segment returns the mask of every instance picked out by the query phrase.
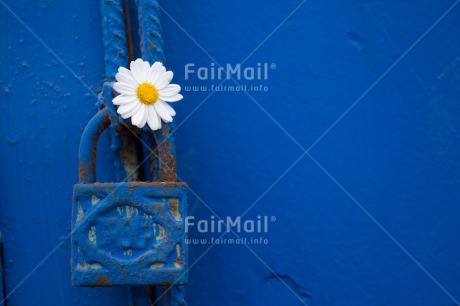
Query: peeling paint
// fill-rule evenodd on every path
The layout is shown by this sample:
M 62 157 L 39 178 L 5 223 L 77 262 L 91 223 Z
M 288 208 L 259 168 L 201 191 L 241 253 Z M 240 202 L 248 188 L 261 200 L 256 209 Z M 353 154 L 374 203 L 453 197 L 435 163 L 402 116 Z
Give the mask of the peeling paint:
M 96 234 L 96 228 L 95 226 L 91 226 L 91 228 L 89 232 L 88 233 L 88 239 L 95 245 L 97 244 L 96 237 L 97 239 Z
M 90 269 L 94 270 L 98 270 L 102 268 L 102 266 L 98 263 L 89 264 L 85 261 L 81 264 L 77 264 L 77 270 L 86 270 Z
M 132 216 L 136 216 L 140 213 L 139 212 L 138 208 L 131 206 L 125 206 L 124 209 L 121 207 L 117 207 L 117 210 L 120 216 L 121 217 L 125 217 L 129 220 L 133 219 L 132 218 Z M 145 214 L 144 215 L 145 217 Z
M 181 266 L 180 249 L 180 245 L 178 244 L 176 244 L 176 248 L 177 256 L 175 262 L 174 260 L 174 265 L 176 268 L 180 268 L 183 266 Z
M 163 263 L 153 263 L 150 267 L 150 269 L 155 269 L 163 267 L 165 264 Z
M 83 219 L 84 213 L 83 209 L 81 205 L 78 205 L 78 211 L 76 221 L 78 223 Z
M 154 224 L 154 233 L 156 237 L 157 240 L 161 240 L 165 238 L 165 231 L 163 227 L 159 224 Z M 156 230 L 156 226 L 158 226 L 158 231 Z
M 92 194 L 91 202 L 93 206 L 99 203 L 100 201 L 100 200 L 97 196 L 93 195 Z
M 124 252 L 122 253 L 126 256 L 132 256 L 132 249 L 128 249 Z
M 138 215 L 138 209 L 135 207 L 129 206 L 125 206 L 126 213 L 126 217 L 130 220 L 133 214 L 134 215 Z
M 171 212 L 176 221 L 182 221 L 182 219 L 178 209 L 178 205 L 179 203 L 178 199 L 170 199 L 168 202 L 170 212 Z

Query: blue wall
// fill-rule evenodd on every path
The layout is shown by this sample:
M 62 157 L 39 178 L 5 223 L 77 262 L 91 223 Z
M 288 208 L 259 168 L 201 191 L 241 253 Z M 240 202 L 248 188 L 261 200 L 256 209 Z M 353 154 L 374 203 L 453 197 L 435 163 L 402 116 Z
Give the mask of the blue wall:
M 216 92 L 200 105 L 209 92 L 183 92 L 185 99 L 176 105 L 178 164 L 179 176 L 192 187 L 190 214 L 208 220 L 212 215 L 207 206 L 221 217 L 236 217 L 257 201 L 246 217 L 276 216 L 266 237 L 270 244 L 251 247 L 257 256 L 243 246 L 216 245 L 191 269 L 187 297 L 190 305 L 301 305 L 300 300 L 309 305 L 454 305 L 460 298 L 460 249 L 458 242 L 460 227 L 460 102 L 460 5 L 456 6 L 428 32 L 424 33 L 454 4 L 453 0 L 423 1 L 326 1 L 308 0 L 244 63 L 248 66 L 266 62 L 276 64 L 267 81 L 240 81 L 247 85 L 267 85 L 268 92 L 250 92 L 259 105 L 242 92 Z M 72 288 L 70 284 L 70 216 L 72 185 L 77 182 L 77 152 L 80 135 L 88 119 L 95 113 L 96 99 L 81 82 L 97 93 L 101 88 L 104 73 L 99 1 L 5 1 L 23 24 L 0 1 L 0 47 L 1 169 L 0 229 L 4 235 L 7 291 L 10 305 L 89 305 L 128 305 L 126 288 L 98 289 Z M 179 1 L 163 1 L 163 7 L 219 64 L 238 64 L 298 6 L 301 1 Z M 213 60 L 164 13 L 162 17 L 168 68 L 176 72 L 174 82 L 183 85 L 217 85 L 219 81 L 202 81 L 193 76 L 185 81 L 184 66 L 188 63 L 209 67 Z M 99 158 L 103 181 L 112 178 L 108 136 L 102 139 Z M 190 264 L 199 258 L 209 245 L 190 246 Z M 217 236 L 193 231 L 191 237 L 208 238 Z M 337 123 L 337 119 L 365 93 L 364 97 Z M 311 154 L 298 158 L 314 143 Z M 333 127 L 318 143 L 318 137 Z

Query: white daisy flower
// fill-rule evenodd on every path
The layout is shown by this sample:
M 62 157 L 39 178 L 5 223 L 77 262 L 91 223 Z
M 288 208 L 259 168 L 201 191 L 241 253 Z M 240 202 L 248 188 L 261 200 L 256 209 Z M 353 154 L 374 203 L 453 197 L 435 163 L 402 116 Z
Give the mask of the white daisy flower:
M 117 81 L 112 88 L 120 94 L 113 99 L 113 104 L 118 105 L 117 113 L 121 115 L 124 119 L 131 118 L 132 124 L 140 128 L 144 127 L 146 123 L 153 130 L 161 129 L 161 119 L 165 122 L 172 122 L 172 118 L 176 113 L 172 107 L 166 102 L 177 102 L 184 97 L 179 93 L 181 89 L 179 85 L 174 84 L 170 84 L 173 77 L 173 73 L 165 68 L 161 62 L 155 62 L 151 67 L 147 61 L 140 59 L 130 62 L 130 70 L 120 67 L 116 76 Z

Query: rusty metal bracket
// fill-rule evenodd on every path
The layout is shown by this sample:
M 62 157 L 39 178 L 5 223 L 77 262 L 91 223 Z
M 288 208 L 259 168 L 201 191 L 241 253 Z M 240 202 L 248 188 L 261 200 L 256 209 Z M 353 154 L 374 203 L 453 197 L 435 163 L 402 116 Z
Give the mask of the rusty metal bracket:
M 100 0 L 104 47 L 105 75 L 106 79 L 103 85 L 103 89 L 99 97 L 99 108 L 106 107 L 107 109 L 111 124 L 110 132 L 112 144 L 111 147 L 113 153 L 117 179 L 119 181 L 126 179 L 131 180 L 139 180 L 137 168 L 138 163 L 137 156 L 137 148 L 135 139 L 131 135 L 135 131 L 130 131 L 128 125 L 123 123 L 121 118 L 117 115 L 115 107 L 112 103 L 114 95 L 112 85 L 115 81 L 115 76 L 119 67 L 126 67 L 133 58 L 132 41 L 130 25 L 128 18 L 127 5 L 124 0 Z

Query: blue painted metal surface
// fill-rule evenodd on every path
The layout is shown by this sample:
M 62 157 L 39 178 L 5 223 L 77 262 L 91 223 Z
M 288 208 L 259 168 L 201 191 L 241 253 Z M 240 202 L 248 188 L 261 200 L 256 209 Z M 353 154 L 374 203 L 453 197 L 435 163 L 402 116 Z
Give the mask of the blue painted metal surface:
M 310 152 L 458 301 L 460 295 L 459 200 L 460 66 L 458 62 L 460 11 L 457 6 L 394 67 Z M 73 288 L 70 282 L 70 233 L 71 188 L 78 178 L 77 150 L 83 128 L 96 111 L 94 96 L 0 3 L 0 25 L 4 30 L 0 40 L 0 109 L 2 113 L 0 151 L 1 184 L 0 229 L 4 235 L 7 294 L 11 293 L 36 266 L 62 241 L 61 245 L 8 297 L 12 305 L 68 305 L 128 305 L 126 288 Z M 276 215 L 268 233 L 269 245 L 251 246 L 291 289 L 310 305 L 452 305 L 456 304 L 390 239 L 306 156 L 259 201 L 248 216 Z M 248 64 L 265 62 L 277 64 L 269 73 L 268 92 L 251 93 L 305 148 L 310 145 L 445 12 L 454 1 L 307 1 L 248 59 Z M 217 92 L 183 122 L 210 92 L 184 92 L 184 102 L 176 103 L 176 135 L 179 176 L 220 216 L 238 216 L 251 204 L 303 153 L 243 92 Z M 301 0 L 207 1 L 163 1 L 162 6 L 212 56 L 222 63 L 239 63 L 294 10 Z M 5 1 L 15 13 L 96 93 L 102 88 L 105 72 L 99 3 L 91 0 L 73 1 Z M 190 271 L 187 295 L 191 305 L 301 305 L 297 298 L 246 247 L 215 246 Z M 169 68 L 175 72 L 175 83 L 185 85 L 210 85 L 216 82 L 184 78 L 184 65 L 190 62 L 209 67 L 212 61 L 166 14 L 161 15 Z M 108 136 L 102 134 L 97 164 L 99 182 L 116 181 Z M 208 220 L 212 213 L 194 196 L 189 199 L 190 215 Z M 191 265 L 208 246 L 189 247 Z M 211 238 L 192 230 L 191 237 Z
M 92 118 L 83 132 L 79 154 L 79 184 L 74 186 L 72 222 L 72 281 L 75 286 L 149 285 L 186 284 L 188 275 L 186 238 L 184 221 L 187 214 L 187 187 L 185 183 L 165 182 L 96 183 L 96 156 L 99 137 L 110 123 L 107 109 L 103 109 Z
M 4 281 L 5 277 L 4 272 L 4 267 L 3 248 L 3 237 L 1 233 L 0 234 L 0 294 L 1 304 L 6 304 L 4 303 L 6 296 L 5 289 L 5 285 Z

